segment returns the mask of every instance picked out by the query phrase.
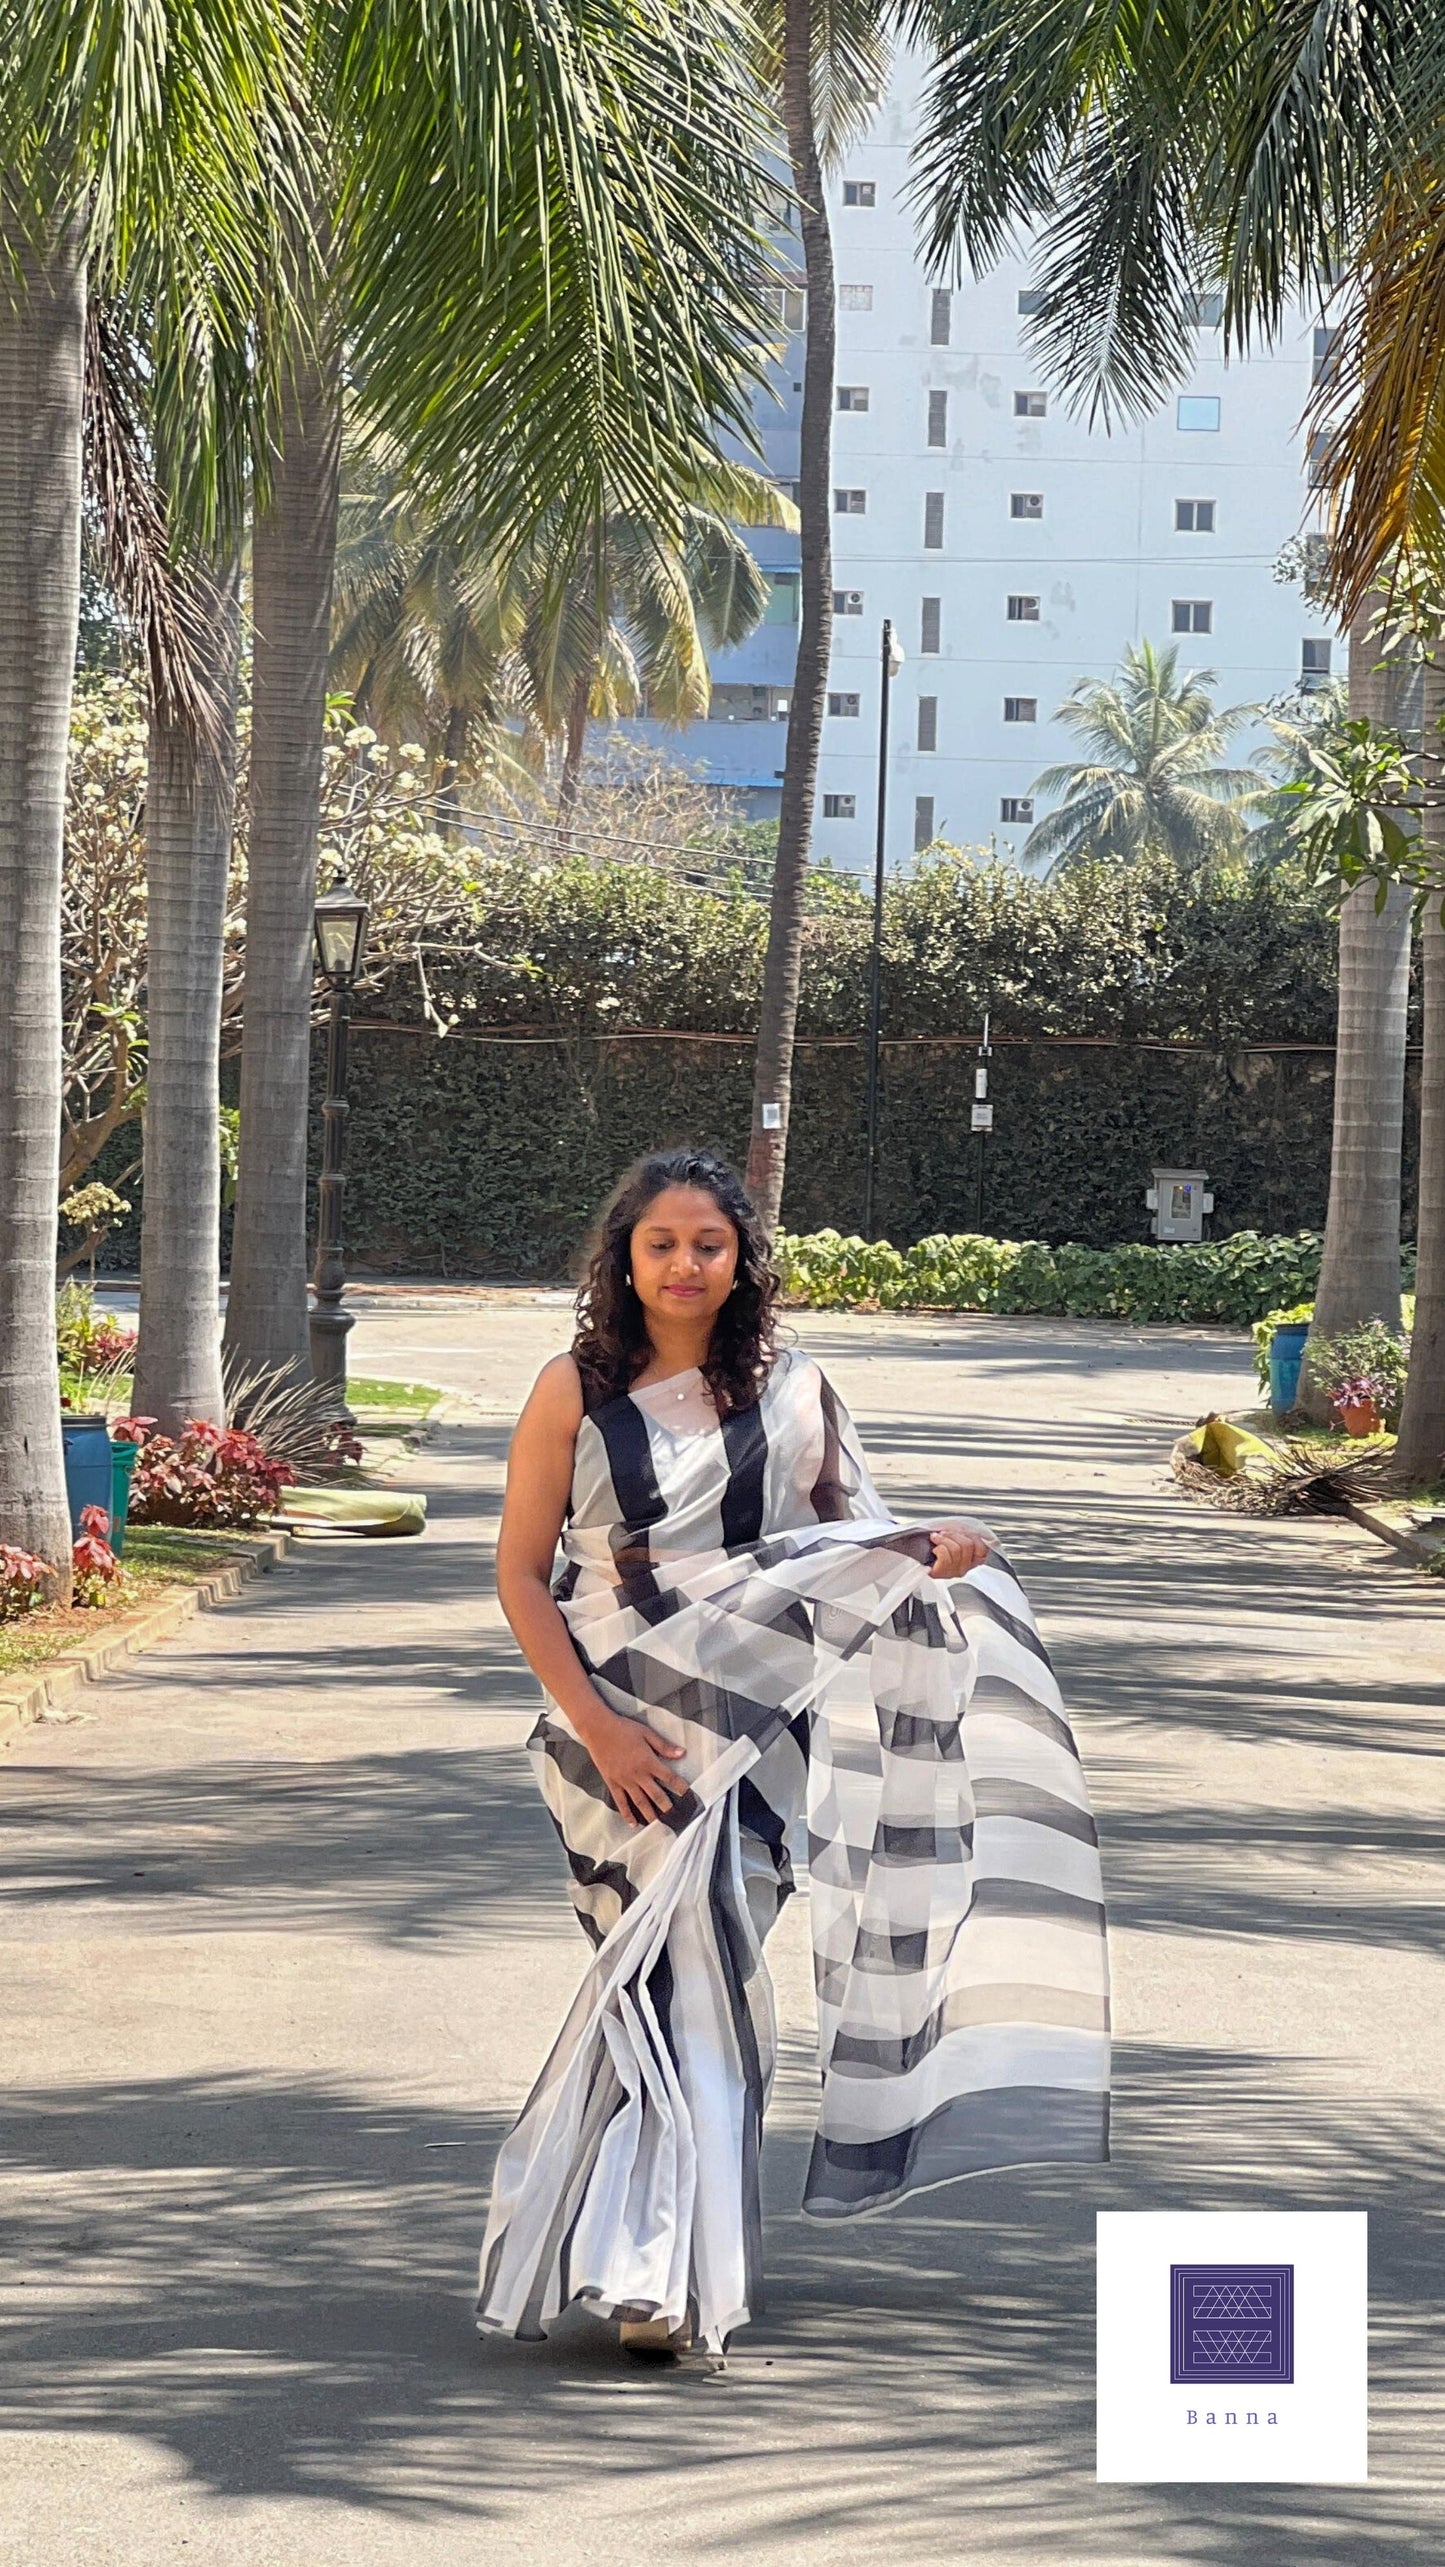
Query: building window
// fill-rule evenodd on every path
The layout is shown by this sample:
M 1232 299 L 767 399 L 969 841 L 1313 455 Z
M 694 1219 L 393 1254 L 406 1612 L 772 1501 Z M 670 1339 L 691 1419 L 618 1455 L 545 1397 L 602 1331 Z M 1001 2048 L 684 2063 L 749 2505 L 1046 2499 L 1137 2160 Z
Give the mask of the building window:
M 763 288 L 765 305 L 789 335 L 795 335 L 803 331 L 805 319 L 805 291 L 799 286 L 768 284 Z
M 856 796 L 848 793 L 825 793 L 823 799 L 824 818 L 852 821 L 856 816 Z
M 839 412 L 868 412 L 870 404 L 868 386 L 840 385 L 837 389 L 837 408 Z
M 873 307 L 873 288 L 871 284 L 844 284 L 839 287 L 838 298 L 840 309 L 846 311 L 871 311 Z
M 945 390 L 931 390 L 928 399 L 928 418 L 927 441 L 930 448 L 945 448 L 947 441 L 947 416 L 948 396 Z
M 1331 441 L 1329 432 L 1317 432 L 1309 438 L 1307 453 L 1307 476 L 1309 487 L 1316 488 L 1324 486 L 1328 480 L 1327 465 Z
M 1037 699 L 1023 696 L 1005 696 L 1003 719 L 1008 723 L 1033 722 L 1037 721 Z
M 1030 317 L 1036 315 L 1042 308 L 1044 300 L 1043 288 L 1033 287 L 1020 290 L 1017 297 L 1017 307 L 1020 317 Z
M 924 597 L 921 602 L 920 652 L 925 655 L 937 655 L 941 646 L 941 600 L 936 597 Z
M 790 690 L 773 688 L 763 684 L 733 684 L 719 684 L 711 689 L 708 718 L 716 722 L 783 720 L 787 718 L 791 699 Z
M 1171 616 L 1171 628 L 1175 634 L 1209 634 L 1212 630 L 1212 602 L 1203 600 L 1176 600 L 1172 601 Z
M 1329 639 L 1305 639 L 1301 642 L 1301 692 L 1317 692 L 1327 685 L 1331 676 L 1332 658 L 1332 646 Z
M 1336 362 L 1340 331 L 1338 326 L 1322 326 L 1315 327 L 1313 334 L 1312 359 L 1312 378 L 1317 384 L 1331 373 Z
M 871 181 L 844 180 L 842 191 L 844 207 L 873 208 L 876 204 L 876 183 Z
M 1003 823 L 1015 825 L 1031 825 L 1034 817 L 1034 802 L 1032 796 L 1004 796 L 1000 804 L 1000 818 Z
M 1042 418 L 1047 415 L 1047 395 L 1040 391 L 1016 389 L 1013 396 L 1014 416 L 1021 418 Z
M 1035 521 L 1041 520 L 1043 515 L 1043 494 L 1035 492 L 1013 492 L 1010 501 L 1010 511 L 1012 519 Z
M 937 746 L 937 698 L 933 696 L 923 696 L 918 699 L 917 710 L 917 747 L 919 751 L 935 751 Z
M 833 590 L 833 611 L 836 616 L 862 616 L 864 600 L 862 591 L 852 590 Z
M 858 693 L 830 692 L 827 699 L 829 716 L 837 718 L 857 718 L 860 712 L 860 697 Z
M 1216 502 L 1211 499 L 1177 499 L 1175 503 L 1175 531 L 1213 534 L 1215 530 Z
M 934 797 L 929 795 L 915 797 L 914 810 L 914 851 L 921 852 L 932 842 L 935 834 L 934 815 Z
M 931 296 L 930 339 L 934 346 L 946 346 L 950 343 L 952 295 L 949 289 L 933 289 Z
M 1217 432 L 1220 427 L 1221 402 L 1218 396 L 1190 394 L 1178 396 L 1176 413 L 1177 429 L 1186 432 Z
M 866 490 L 861 488 L 834 487 L 834 513 L 848 515 L 861 515 L 866 513 L 867 499 Z
M 1009 595 L 1007 601 L 1007 620 L 1014 622 L 1039 622 L 1040 602 L 1039 596 L 1013 593 Z
M 927 492 L 925 496 L 924 525 L 924 547 L 930 549 L 942 549 L 944 540 L 944 494 L 940 492 Z
M 1221 292 L 1191 293 L 1186 300 L 1186 317 L 1194 327 L 1217 327 L 1221 325 L 1223 314 L 1223 296 Z
M 768 574 L 768 598 L 763 621 L 771 625 L 794 625 L 798 622 L 800 590 L 800 573 L 787 571 Z

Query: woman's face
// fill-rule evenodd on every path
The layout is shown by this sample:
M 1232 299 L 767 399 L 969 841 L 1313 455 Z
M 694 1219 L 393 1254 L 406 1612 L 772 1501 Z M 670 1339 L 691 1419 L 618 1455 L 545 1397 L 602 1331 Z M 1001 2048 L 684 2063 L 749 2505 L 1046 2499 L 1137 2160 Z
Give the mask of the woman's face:
M 683 1319 L 710 1324 L 729 1297 L 737 1269 L 739 1245 L 736 1229 L 705 1188 L 672 1185 L 655 1196 L 631 1231 L 629 1255 L 633 1285 L 646 1312 L 671 1320 Z

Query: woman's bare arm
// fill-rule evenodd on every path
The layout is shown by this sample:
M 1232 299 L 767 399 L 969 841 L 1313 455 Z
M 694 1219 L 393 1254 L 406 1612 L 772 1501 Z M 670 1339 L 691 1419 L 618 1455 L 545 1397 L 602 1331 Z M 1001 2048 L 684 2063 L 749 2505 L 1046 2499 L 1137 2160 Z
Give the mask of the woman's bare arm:
M 576 1438 L 583 1414 L 580 1378 L 571 1355 L 563 1355 L 544 1366 L 518 1420 L 510 1450 L 503 1512 L 497 1547 L 497 1587 L 504 1614 L 535 1675 L 563 1711 L 593 1758 L 621 1815 L 644 1825 L 667 1809 L 681 1785 L 664 1763 L 684 1753 L 643 1723 L 612 1711 L 593 1686 L 549 1587 L 572 1482 Z

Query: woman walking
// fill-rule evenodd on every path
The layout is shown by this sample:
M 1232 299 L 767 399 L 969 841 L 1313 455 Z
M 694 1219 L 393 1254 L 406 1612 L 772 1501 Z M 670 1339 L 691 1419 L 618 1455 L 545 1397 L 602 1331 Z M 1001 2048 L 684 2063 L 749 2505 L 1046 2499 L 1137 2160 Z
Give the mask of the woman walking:
M 717 2350 L 761 2305 L 758 2153 L 776 2045 L 764 1940 L 793 1884 L 788 1835 L 805 1809 L 823 2093 L 803 2207 L 817 2217 L 854 2216 L 957 2176 L 1027 2163 L 1108 2159 L 1108 1949 L 1095 1832 L 1076 1748 L 1026 1598 L 986 1530 L 965 1519 L 908 1528 L 879 1499 L 848 1415 L 815 1361 L 775 1344 L 775 1279 L 764 1234 L 735 1174 L 710 1152 L 667 1151 L 639 1163 L 603 1214 L 581 1295 L 574 1348 L 543 1367 L 515 1430 L 498 1551 L 498 1587 L 505 1614 L 548 1698 L 529 1748 L 570 1864 L 574 1905 L 595 1950 L 577 1997 L 498 2160 L 481 2260 L 478 2326 L 535 2339 L 573 2299 L 619 2319 L 629 2349 L 666 2355 L 699 2338 Z

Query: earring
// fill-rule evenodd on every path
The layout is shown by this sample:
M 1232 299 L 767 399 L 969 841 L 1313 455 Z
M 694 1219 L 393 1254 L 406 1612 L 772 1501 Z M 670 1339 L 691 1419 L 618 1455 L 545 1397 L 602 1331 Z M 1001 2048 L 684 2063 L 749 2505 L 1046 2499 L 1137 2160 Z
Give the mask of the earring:
M 624 1283 L 629 1288 L 633 1288 L 633 1280 L 630 1268 L 625 1271 Z

